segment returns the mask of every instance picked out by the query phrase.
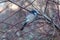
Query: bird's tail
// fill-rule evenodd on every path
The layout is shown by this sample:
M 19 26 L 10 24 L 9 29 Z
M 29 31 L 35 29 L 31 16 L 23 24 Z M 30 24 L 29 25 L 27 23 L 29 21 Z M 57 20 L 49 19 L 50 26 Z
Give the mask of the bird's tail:
M 26 25 L 27 23 L 28 22 L 23 22 L 22 24 L 22 28 L 20 30 L 22 31 Z

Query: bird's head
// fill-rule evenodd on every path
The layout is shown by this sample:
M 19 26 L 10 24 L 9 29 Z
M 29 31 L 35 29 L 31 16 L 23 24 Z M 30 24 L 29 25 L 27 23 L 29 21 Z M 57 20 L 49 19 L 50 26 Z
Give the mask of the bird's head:
M 31 10 L 31 12 L 32 14 L 37 15 L 38 14 L 36 10 Z

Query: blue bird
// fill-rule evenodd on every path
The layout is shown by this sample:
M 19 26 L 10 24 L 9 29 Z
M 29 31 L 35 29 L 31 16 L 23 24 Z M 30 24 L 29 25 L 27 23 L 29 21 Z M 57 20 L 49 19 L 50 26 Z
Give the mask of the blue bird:
M 38 14 L 36 10 L 32 10 L 31 12 L 30 10 L 30 14 L 26 16 L 24 23 L 23 21 L 22 23 L 23 27 L 20 29 L 23 30 L 26 25 L 32 22 L 34 22 L 32 21 L 36 19 L 34 18 L 36 18 Z

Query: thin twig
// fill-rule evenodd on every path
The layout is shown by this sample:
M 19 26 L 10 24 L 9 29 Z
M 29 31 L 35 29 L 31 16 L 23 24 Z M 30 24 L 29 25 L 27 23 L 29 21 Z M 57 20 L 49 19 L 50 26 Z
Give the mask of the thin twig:
M 56 1 L 48 0 L 58 5 L 60 5 L 59 2 L 54 2 Z M 59 0 L 57 0 L 57 1 L 58 1 Z
M 53 27 L 55 28 L 55 26 L 58 30 L 59 29 L 57 25 L 56 24 L 52 22 L 51 18 L 50 18 L 45 14 L 43 14 L 46 13 L 47 3 L 48 5 L 48 0 L 47 1 L 45 9 L 44 13 L 42 13 L 41 13 L 42 11 L 43 10 L 37 11 L 42 14 L 42 16 L 44 16 L 52 25 L 53 23 Z M 33 7 L 36 9 L 34 6 Z M 56 29 L 54 29 L 54 30 L 55 30 Z
M 9 2 L 7 1 L 0 1 L 0 3 Z
M 29 12 L 30 12 L 28 9 L 24 8 L 19 5 L 15 3 L 10 0 L 7 0 L 12 3 L 25 10 Z
M 43 14 L 41 15 L 51 22 L 51 20 L 47 15 L 43 13 L 41 9 L 40 10 L 39 12 L 37 8 L 36 8 L 32 5 L 38 12 L 39 13 L 41 13 L 37 15 Z
M 10 18 L 11 17 L 16 14 L 16 13 L 19 12 L 20 10 L 17 11 L 10 16 L 2 21 L 4 21 Z M 8 0 L 9 2 L 13 3 L 18 6 L 21 7 L 21 6 L 18 5 L 17 4 L 11 1 Z M 27 10 L 27 9 L 25 9 L 26 7 L 24 7 L 24 8 L 22 7 L 23 9 Z M 28 10 L 29 12 L 31 11 Z M 33 3 L 33 2 L 32 3 Z M 28 6 L 27 6 L 28 7 Z
M 4 21 L 8 19 L 14 15 L 18 12 L 21 10 L 19 10 L 17 11 L 10 16 L 8 18 L 4 19 L 2 23 L 9 24 L 4 22 Z M 8 24 L 14 26 L 16 25 Z M 11 2 L 11 1 L 10 0 L 10 2 Z M 32 3 L 33 3 L 33 2 L 32 1 Z M 28 7 L 28 6 L 27 5 L 27 7 Z
M 33 4 L 36 0 L 34 0 L 31 4 L 29 1 L 29 5 L 25 6 L 25 8 Z
M 35 0 L 31 3 L 29 4 L 32 5 Z M 19 21 L 18 23 L 14 24 L 16 25 L 20 23 Z M 25 8 L 28 7 L 27 5 Z
M 19 10 L 13 13 L 13 14 L 2 21 L 3 22 L 11 17 L 16 14 L 21 10 L 19 8 Z

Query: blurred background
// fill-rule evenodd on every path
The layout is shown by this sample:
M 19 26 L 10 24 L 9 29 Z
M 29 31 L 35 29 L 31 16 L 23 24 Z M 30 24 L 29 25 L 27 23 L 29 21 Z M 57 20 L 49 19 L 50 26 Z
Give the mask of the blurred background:
M 44 19 L 46 18 L 42 19 L 39 19 L 27 25 L 26 26 L 23 31 L 20 31 L 20 28 L 23 26 L 21 24 L 26 16 L 29 14 L 29 10 L 34 9 L 35 9 L 41 12 L 41 14 L 40 12 L 38 16 L 42 18 L 43 18 L 42 13 L 46 14 L 49 18 L 51 18 L 54 23 L 58 26 L 59 29 L 60 27 L 60 0 L 0 0 L 0 40 L 60 40 L 60 31 L 58 30 L 54 27 L 52 27 L 53 24 L 46 23 L 48 22 Z

